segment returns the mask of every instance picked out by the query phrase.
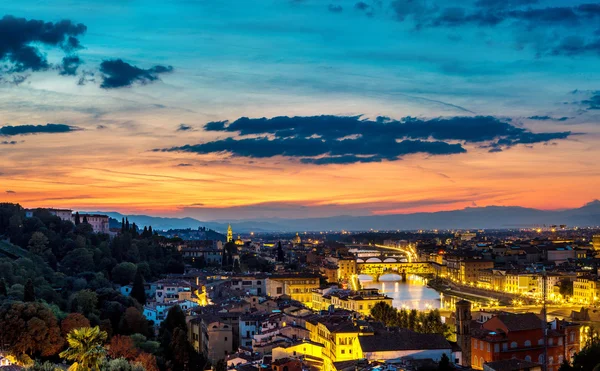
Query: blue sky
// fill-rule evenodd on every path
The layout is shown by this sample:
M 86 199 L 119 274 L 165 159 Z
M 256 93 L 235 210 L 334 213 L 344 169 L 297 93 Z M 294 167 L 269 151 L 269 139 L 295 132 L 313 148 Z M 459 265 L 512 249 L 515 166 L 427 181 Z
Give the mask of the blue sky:
M 589 184 L 579 186 L 578 197 L 569 196 L 546 207 L 573 207 L 593 198 L 599 182 L 597 165 L 586 157 L 598 155 L 598 110 L 592 109 L 600 87 L 600 6 L 589 1 L 497 0 L 451 1 L 392 0 L 360 1 L 274 0 L 262 1 L 172 0 L 38 1 L 0 1 L 0 14 L 51 22 L 66 20 L 85 25 L 86 31 L 76 36 L 83 48 L 68 52 L 57 46 L 32 42 L 56 67 L 65 55 L 77 55 L 83 62 L 72 75 L 59 75 L 56 68 L 13 72 L 7 60 L 0 86 L 0 113 L 6 126 L 58 123 L 78 128 L 71 133 L 12 136 L 0 150 L 5 152 L 4 169 L 8 197 L 16 201 L 140 210 L 125 203 L 128 196 L 150 186 L 153 176 L 168 174 L 184 179 L 155 193 L 154 199 L 174 190 L 186 195 L 160 203 L 147 202 L 149 210 L 189 214 L 191 205 L 204 204 L 209 211 L 192 214 L 204 218 L 215 209 L 232 208 L 232 216 L 242 207 L 285 204 L 279 216 L 288 216 L 289 205 L 312 206 L 321 213 L 331 205 L 330 213 L 396 212 L 406 202 L 434 210 L 442 205 L 449 208 L 471 205 L 508 204 L 543 207 L 541 196 L 497 197 L 512 193 L 516 187 L 481 184 L 482 177 L 514 182 L 539 171 L 539 162 L 553 162 L 554 173 L 538 174 L 548 184 L 531 191 L 555 199 L 564 194 L 565 181 L 586 179 Z M 322 167 L 300 162 L 302 157 L 283 154 L 267 157 L 220 151 L 205 153 L 165 151 L 244 135 L 203 129 L 207 122 L 261 117 L 322 115 L 403 118 L 413 116 L 424 122 L 433 118 L 491 116 L 532 133 L 568 133 L 562 137 L 504 148 L 503 154 L 490 154 L 485 145 L 461 142 L 462 136 L 450 142 L 465 148 L 437 158 L 438 153 L 385 159 L 384 163 L 362 164 L 353 162 Z M 337 195 L 325 192 L 278 191 L 289 184 L 266 185 L 263 196 L 244 196 L 242 180 L 224 190 L 207 187 L 198 203 L 186 189 L 199 172 L 218 183 L 233 176 L 266 179 L 277 177 L 282 169 L 323 184 L 335 183 L 330 173 L 349 173 L 361 180 L 419 172 L 418 168 L 432 168 L 430 174 L 449 174 L 459 185 L 441 189 L 433 178 L 395 195 L 391 187 L 376 183 L 368 200 L 355 199 L 356 188 Z M 56 174 L 101 188 L 115 180 L 99 174 L 135 168 L 135 175 L 144 174 L 144 185 L 120 179 L 132 187 L 130 193 L 110 193 L 48 186 Z M 119 59 L 136 68 L 141 77 L 124 86 L 106 88 L 106 75 L 116 66 L 102 63 Z M 64 158 L 84 159 L 94 171 L 65 169 Z M 23 187 L 22 178 L 36 175 L 41 188 Z M 49 154 L 33 162 L 28 156 L 33 150 Z M 462 179 L 464 166 L 474 166 L 472 174 Z M 526 162 L 515 175 L 513 162 Z M 391 198 L 396 199 L 398 207 L 385 208 Z M 66 192 L 83 197 L 66 198 Z M 191 130 L 177 130 L 183 123 Z M 491 186 L 497 194 L 486 194 Z

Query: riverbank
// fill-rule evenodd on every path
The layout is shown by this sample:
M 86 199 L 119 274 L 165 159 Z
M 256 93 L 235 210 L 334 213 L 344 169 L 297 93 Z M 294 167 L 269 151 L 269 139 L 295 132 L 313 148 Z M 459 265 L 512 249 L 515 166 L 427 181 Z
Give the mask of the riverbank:
M 467 300 L 485 304 L 489 304 L 490 300 L 497 301 L 499 305 L 510 305 L 515 300 L 523 300 L 519 295 L 493 291 L 467 286 L 458 285 L 449 281 L 438 278 L 429 281 L 428 286 L 444 294 L 462 298 Z

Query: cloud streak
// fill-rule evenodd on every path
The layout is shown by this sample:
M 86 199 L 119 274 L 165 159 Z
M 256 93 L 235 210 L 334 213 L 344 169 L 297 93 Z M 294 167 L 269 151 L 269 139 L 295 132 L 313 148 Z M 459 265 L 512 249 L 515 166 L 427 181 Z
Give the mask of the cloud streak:
M 386 117 L 379 117 L 375 120 L 362 119 L 361 116 L 324 116 L 258 118 L 254 119 L 243 117 L 233 122 L 223 121 L 206 123 L 204 130 L 239 134 L 242 138 L 228 138 L 195 145 L 190 145 L 154 150 L 168 152 L 187 152 L 199 154 L 224 153 L 239 157 L 266 158 L 281 156 L 292 158 L 299 158 L 301 163 L 318 165 L 339 164 L 366 163 L 398 160 L 407 155 L 420 153 L 430 155 L 444 155 L 459 154 L 467 151 L 461 143 L 477 143 L 481 147 L 497 151 L 521 144 L 543 143 L 569 137 L 572 132 L 535 133 L 489 116 L 440 118 L 425 120 L 409 117 L 397 121 Z
M 29 125 L 9 126 L 5 126 L 0 128 L 0 136 L 32 135 L 33 134 L 51 134 L 66 133 L 81 130 L 80 128 L 63 124 L 53 124 L 49 123 L 44 125 Z M 16 144 L 15 142 L 11 142 L 7 144 Z
M 116 88 L 129 87 L 136 83 L 144 85 L 158 80 L 160 74 L 169 73 L 173 71 L 173 67 L 169 66 L 157 65 L 148 69 L 143 69 L 132 65 L 120 59 L 115 59 L 111 60 L 106 60 L 101 63 L 100 70 L 103 80 L 101 84 L 101 88 L 106 89 L 112 89 Z

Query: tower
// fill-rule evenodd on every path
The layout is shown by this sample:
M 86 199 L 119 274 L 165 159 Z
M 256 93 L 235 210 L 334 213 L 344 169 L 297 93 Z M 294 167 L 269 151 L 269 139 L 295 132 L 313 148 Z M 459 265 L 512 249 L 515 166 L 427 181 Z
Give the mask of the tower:
M 472 318 L 471 313 L 471 302 L 464 300 L 462 300 L 456 303 L 456 326 L 457 342 L 462 351 L 462 359 L 459 361 L 462 366 L 470 367 L 471 363 L 471 322 Z
M 227 237 L 227 241 L 228 243 L 233 241 L 233 236 L 232 229 L 230 224 L 228 224 Z

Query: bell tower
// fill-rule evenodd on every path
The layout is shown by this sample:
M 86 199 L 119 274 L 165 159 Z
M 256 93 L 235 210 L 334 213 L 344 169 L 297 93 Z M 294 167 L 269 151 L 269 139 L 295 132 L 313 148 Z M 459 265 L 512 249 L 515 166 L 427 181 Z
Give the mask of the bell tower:
M 471 322 L 472 318 L 471 313 L 471 302 L 464 300 L 462 300 L 456 303 L 456 325 L 457 343 L 462 350 L 462 359 L 459 361 L 462 366 L 471 367 Z
M 230 224 L 228 224 L 227 237 L 227 242 L 232 242 L 233 240 L 233 236 L 232 229 Z

